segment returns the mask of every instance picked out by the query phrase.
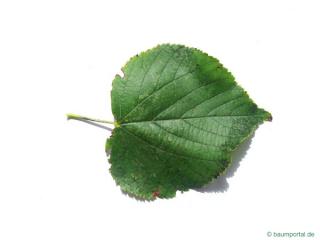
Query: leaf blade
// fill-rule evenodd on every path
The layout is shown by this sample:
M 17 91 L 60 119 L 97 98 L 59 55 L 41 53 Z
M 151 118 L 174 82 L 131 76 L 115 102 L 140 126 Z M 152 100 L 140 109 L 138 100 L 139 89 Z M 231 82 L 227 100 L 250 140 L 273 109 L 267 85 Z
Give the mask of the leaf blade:
M 166 198 L 174 196 L 177 190 L 185 191 L 191 188 L 199 187 L 221 174 L 231 162 L 230 157 L 233 150 L 246 138 L 265 120 L 271 118 L 270 114 L 256 105 L 242 88 L 236 83 L 232 74 L 220 64 L 218 60 L 196 49 L 185 47 L 181 45 L 170 45 L 166 44 L 159 46 L 132 58 L 123 69 L 124 77 L 117 76 L 113 82 L 112 97 L 112 108 L 115 118 L 120 125 L 112 134 L 111 172 L 117 183 L 125 191 L 142 198 L 151 199 L 157 196 Z

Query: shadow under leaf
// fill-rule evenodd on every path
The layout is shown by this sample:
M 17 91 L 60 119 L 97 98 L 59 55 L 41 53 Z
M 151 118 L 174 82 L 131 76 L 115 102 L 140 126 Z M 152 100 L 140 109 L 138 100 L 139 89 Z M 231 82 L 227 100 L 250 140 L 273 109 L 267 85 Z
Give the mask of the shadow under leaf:
M 229 186 L 228 181 L 227 183 L 227 178 L 233 177 L 235 173 L 240 165 L 241 160 L 244 158 L 247 152 L 250 147 L 254 134 L 247 139 L 242 143 L 240 145 L 232 154 L 232 160 L 231 164 L 224 174 L 221 175 L 217 178 L 212 180 L 211 182 L 200 188 L 194 189 L 196 191 L 204 193 L 215 192 L 224 192 L 228 190 Z

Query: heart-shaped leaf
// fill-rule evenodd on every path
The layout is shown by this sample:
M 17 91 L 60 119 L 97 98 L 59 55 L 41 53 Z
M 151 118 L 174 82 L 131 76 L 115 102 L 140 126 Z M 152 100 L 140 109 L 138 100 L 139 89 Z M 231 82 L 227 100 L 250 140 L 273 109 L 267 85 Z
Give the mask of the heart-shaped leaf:
M 124 77 L 117 75 L 113 81 L 112 98 L 112 109 L 116 122 L 111 138 L 107 142 L 106 147 L 111 153 L 110 159 L 112 175 L 123 191 L 143 199 L 164 198 L 174 197 L 177 190 L 184 191 L 202 186 L 220 175 L 230 164 L 232 151 L 243 141 L 265 120 L 271 120 L 271 114 L 256 106 L 247 94 L 235 81 L 231 73 L 216 59 L 196 49 L 178 45 L 163 44 L 132 58 L 123 68 Z

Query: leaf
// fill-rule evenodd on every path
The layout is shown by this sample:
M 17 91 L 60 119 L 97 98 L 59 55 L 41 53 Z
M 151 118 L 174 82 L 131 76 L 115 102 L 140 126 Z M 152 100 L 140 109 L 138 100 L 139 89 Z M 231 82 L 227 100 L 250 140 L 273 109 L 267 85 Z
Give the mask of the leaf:
M 220 175 L 230 164 L 232 151 L 243 141 L 265 120 L 271 120 L 271 114 L 260 108 L 251 100 L 247 94 L 235 81 L 231 73 L 216 59 L 196 49 L 178 45 L 163 44 L 130 59 L 123 69 L 124 77 L 117 75 L 113 81 L 112 98 L 112 109 L 117 125 L 107 143 L 107 149 L 111 151 L 110 159 L 112 176 L 123 191 L 143 199 L 166 198 L 174 197 L 177 190 L 186 191 L 191 188 L 198 188 L 209 182 Z

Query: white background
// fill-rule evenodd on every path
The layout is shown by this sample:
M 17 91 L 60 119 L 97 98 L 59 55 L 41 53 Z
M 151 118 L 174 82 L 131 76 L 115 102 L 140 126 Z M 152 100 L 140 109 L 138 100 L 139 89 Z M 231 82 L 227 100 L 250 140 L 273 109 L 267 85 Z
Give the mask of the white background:
M 0 5 L 0 209 L 0 240 L 20 239 L 78 239 L 203 239 L 269 239 L 266 232 L 315 232 L 315 239 L 320 239 L 319 184 L 320 180 L 319 133 L 319 107 L 320 9 L 315 1 L 261 1 L 257 0 L 249 1 L 166 1 L 129 1 L 76 1 L 66 0 L 44 1 L 27 1 L 1 0 Z M 199 191 L 191 190 L 172 199 L 142 202 L 124 195 L 116 185 L 108 171 L 109 166 L 104 150 L 105 139 L 110 135 L 109 131 L 80 122 L 66 120 L 65 113 L 72 112 L 111 120 L 110 93 L 113 77 L 130 57 L 160 43 L 179 43 L 199 48 L 218 58 L 236 77 L 238 83 L 244 87 L 259 106 L 271 112 L 274 118 L 273 122 L 262 124 L 251 141 L 237 155 L 243 155 L 249 144 L 246 155 L 238 160 L 225 177 Z

